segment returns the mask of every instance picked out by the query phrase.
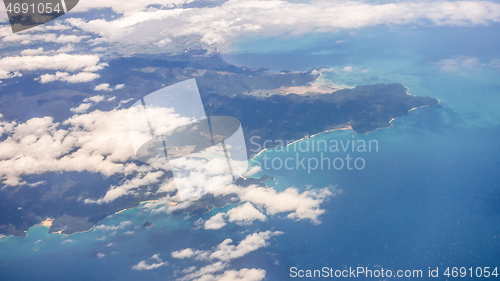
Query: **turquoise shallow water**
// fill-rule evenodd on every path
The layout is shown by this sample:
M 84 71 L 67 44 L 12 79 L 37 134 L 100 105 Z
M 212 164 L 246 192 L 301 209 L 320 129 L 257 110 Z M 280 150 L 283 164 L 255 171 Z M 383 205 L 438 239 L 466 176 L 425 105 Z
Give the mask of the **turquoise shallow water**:
M 267 151 L 258 156 L 253 163 L 267 157 L 284 161 L 289 157 L 317 158 L 322 156 L 331 159 L 348 155 L 365 160 L 364 169 L 265 169 L 255 176 L 266 175 L 276 178 L 266 184 L 280 190 L 294 186 L 300 190 L 332 186 L 344 192 L 321 205 L 326 212 L 320 217 L 322 224 L 291 220 L 282 215 L 270 216 L 268 221 L 246 226 L 230 224 L 218 231 L 198 229 L 196 222 L 227 210 L 230 206 L 197 216 L 154 214 L 141 207 L 129 210 L 105 219 L 100 224 L 117 228 L 107 230 L 103 227 L 87 232 L 66 236 L 47 233 L 48 228 L 40 226 L 31 228 L 26 237 L 9 237 L 0 239 L 0 280 L 173 280 L 177 271 L 193 265 L 204 266 L 203 262 L 171 259 L 170 253 L 187 247 L 209 249 L 228 238 L 239 241 L 249 234 L 270 229 L 285 232 L 265 247 L 231 263 L 231 268 L 255 267 L 265 269 L 269 280 L 291 280 L 288 269 L 293 266 L 304 268 L 364 266 L 372 268 L 407 269 L 422 269 L 451 266 L 498 266 L 500 225 L 499 149 L 500 127 L 498 115 L 500 87 L 499 71 L 488 63 L 499 55 L 497 48 L 500 38 L 495 26 L 472 29 L 400 29 L 374 28 L 356 32 L 356 36 L 340 33 L 334 36 L 313 36 L 302 39 L 252 39 L 233 47 L 239 53 L 226 56 L 230 62 L 274 69 L 304 70 L 316 67 L 332 67 L 338 70 L 350 65 L 354 71 L 325 73 L 323 78 L 346 85 L 397 82 L 407 86 L 412 94 L 432 96 L 441 100 L 441 107 L 415 109 L 404 117 L 395 120 L 392 127 L 359 136 L 348 130 L 325 133 L 289 146 L 290 151 Z M 292 151 L 294 146 L 309 147 L 319 140 L 330 141 L 377 141 L 379 150 L 370 152 Z M 477 57 L 480 64 L 453 72 L 442 72 L 435 62 L 455 56 Z M 133 271 L 132 266 L 157 254 L 170 265 L 149 271 Z M 154 227 L 145 229 L 140 228 L 145 221 L 151 221 Z

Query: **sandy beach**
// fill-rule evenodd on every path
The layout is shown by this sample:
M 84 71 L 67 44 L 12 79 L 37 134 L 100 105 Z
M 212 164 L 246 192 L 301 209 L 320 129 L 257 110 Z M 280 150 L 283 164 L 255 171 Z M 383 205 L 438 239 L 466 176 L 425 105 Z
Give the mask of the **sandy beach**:
M 52 225 L 52 221 L 53 223 L 54 219 L 48 218 L 46 219 L 40 223 L 41 225 L 47 227 L 51 227 Z

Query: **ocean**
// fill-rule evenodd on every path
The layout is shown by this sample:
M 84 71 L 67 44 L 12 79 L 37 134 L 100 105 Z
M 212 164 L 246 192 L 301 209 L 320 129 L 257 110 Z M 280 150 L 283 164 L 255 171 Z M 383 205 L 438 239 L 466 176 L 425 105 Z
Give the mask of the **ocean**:
M 205 220 L 220 212 L 226 212 L 231 206 L 215 209 L 206 214 L 196 216 L 155 214 L 143 207 L 134 208 L 107 218 L 91 231 L 68 236 L 47 233 L 49 227 L 35 226 L 29 230 L 26 237 L 6 237 L 0 239 L 0 280 L 172 280 L 180 276 L 179 271 L 194 265 L 200 267 L 207 264 L 201 261 L 172 259 L 171 252 L 186 248 L 211 249 L 227 238 L 239 241 L 249 234 L 264 230 L 283 231 L 281 235 L 270 240 L 267 246 L 231 262 L 231 268 L 261 268 L 266 270 L 267 280 L 293 280 L 289 268 L 308 269 L 364 267 L 368 269 L 423 270 L 425 280 L 429 270 L 440 268 L 440 280 L 450 280 L 441 273 L 448 267 L 497 267 L 500 256 L 500 173 L 500 148 L 497 143 L 500 138 L 500 84 L 498 64 L 500 37 L 497 25 L 473 28 L 436 28 L 376 27 L 331 35 L 307 35 L 302 38 L 253 38 L 234 44 L 225 58 L 230 63 L 252 67 L 263 67 L 278 71 L 284 70 L 297 71 L 324 68 L 334 68 L 321 77 L 336 84 L 351 86 L 378 83 L 402 83 L 414 95 L 431 96 L 440 100 L 439 107 L 419 108 L 392 122 L 392 126 L 361 136 L 350 130 L 328 132 L 291 144 L 286 152 L 278 149 L 265 151 L 251 161 L 252 165 L 262 164 L 264 157 L 284 160 L 296 157 L 309 159 L 362 158 L 364 164 L 362 169 L 335 168 L 293 169 L 270 167 L 252 177 L 266 175 L 275 178 L 265 183 L 278 190 L 294 187 L 302 191 L 330 186 L 343 192 L 320 205 L 326 212 L 320 216 L 320 225 L 307 220 L 296 221 L 283 215 L 269 216 L 269 220 L 246 226 L 230 224 L 219 230 L 204 230 L 197 226 L 197 220 Z M 316 141 L 343 141 L 376 141 L 378 147 L 368 152 L 312 150 Z M 152 270 L 136 271 L 131 268 L 141 260 L 147 260 L 156 254 L 169 265 Z M 145 221 L 153 222 L 153 227 L 141 228 Z M 383 280 L 383 278 L 356 278 L 360 280 Z M 309 147 L 302 152 L 294 147 Z M 490 280 L 483 277 L 474 280 Z

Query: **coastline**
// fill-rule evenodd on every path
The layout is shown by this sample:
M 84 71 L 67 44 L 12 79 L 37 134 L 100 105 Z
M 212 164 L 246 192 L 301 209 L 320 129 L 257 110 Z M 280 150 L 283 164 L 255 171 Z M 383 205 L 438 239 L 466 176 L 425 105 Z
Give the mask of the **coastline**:
M 302 96 L 311 96 L 334 93 L 340 90 L 348 88 L 344 86 L 335 84 L 329 80 L 322 79 L 322 74 L 319 74 L 317 78 L 311 81 L 304 85 L 300 86 L 291 86 L 287 87 L 283 86 L 279 88 L 272 89 L 266 90 L 256 90 L 249 92 L 244 93 L 244 95 L 247 95 L 259 97 L 268 97 L 274 95 L 279 95 L 286 96 L 284 95 L 294 94 Z
M 61 234 L 67 236 L 79 233 L 83 233 L 91 231 L 102 221 L 110 217 L 121 213 L 125 211 L 133 209 L 141 206 L 141 204 L 157 202 L 160 200 L 158 199 L 148 200 L 139 202 L 138 205 L 130 208 L 125 208 L 107 216 L 101 220 L 89 229 L 84 231 L 79 231 L 72 233 L 68 234 L 62 233 L 65 229 L 60 230 L 56 232 L 48 232 L 51 233 Z M 322 134 L 331 132 L 335 131 L 346 130 L 353 130 L 353 129 L 349 122 L 347 123 L 335 126 L 334 128 L 322 131 L 309 136 L 307 135 L 290 143 L 287 143 L 285 147 L 287 147 L 300 141 L 305 139 L 309 139 Z M 25 234 L 33 227 L 40 225 L 46 227 L 51 227 L 54 219 L 50 218 L 47 218 L 41 222 L 30 227 L 24 232 Z M 405 115 L 392 118 L 388 123 L 390 125 L 386 127 L 380 127 L 368 132 L 362 134 L 365 135 L 374 132 L 380 129 L 386 129 L 392 127 L 392 122 L 396 119 Z M 266 150 L 278 148 L 277 146 L 273 148 L 265 148 L 260 151 L 248 160 L 254 159 Z M 413 107 L 407 111 L 410 112 L 419 108 L 427 107 L 430 105 L 421 105 L 423 106 Z M 15 236 L 17 235 L 8 235 L 0 234 L 0 239 L 7 237 Z M 174 206 L 179 202 L 168 202 L 167 204 L 170 206 Z M 410 94 L 407 87 L 406 95 L 415 96 Z M 440 102 L 438 99 L 438 105 Z M 212 210 L 208 210 L 209 213 Z M 248 178 L 252 178 L 251 176 Z
M 84 231 L 79 231 L 69 234 L 63 233 L 61 232 L 65 230 L 64 229 L 56 232 L 52 232 L 52 233 L 61 234 L 65 236 L 69 236 L 74 234 L 90 232 L 91 231 L 97 226 L 98 226 L 100 222 L 115 215 L 119 214 L 128 210 L 130 210 L 141 206 L 142 204 L 154 202 L 158 202 L 160 200 L 158 199 L 151 199 L 153 200 L 148 200 L 139 202 L 137 206 L 130 208 L 126 208 L 109 215 L 104 218 L 97 223 L 89 229 Z
M 48 231 L 49 234 L 57 234 L 65 236 L 65 237 L 70 236 L 76 234 L 89 232 L 93 230 L 98 224 L 100 222 L 110 217 L 125 211 L 133 209 L 138 207 L 142 204 L 154 202 L 158 202 L 160 200 L 158 199 L 152 199 L 154 200 L 149 200 L 138 202 L 140 203 L 136 206 L 131 208 L 121 210 L 109 215 L 87 230 L 74 232 L 69 234 L 63 233 L 64 229 L 54 232 L 50 232 Z M 33 227 L 41 226 L 49 228 L 51 227 L 53 222 L 56 219 L 50 218 L 46 218 L 46 219 L 37 224 L 34 225 L 28 228 L 29 229 L 25 231 L 25 234 L 30 231 Z M 8 235 L 0 234 L 0 235 L 0 239 L 6 238 L 9 237 L 27 237 L 25 236 Z
M 309 139 L 316 136 L 326 133 L 335 131 L 346 130 L 352 130 L 352 126 L 348 123 L 340 125 L 339 125 L 335 127 L 332 129 L 330 129 L 316 133 L 310 136 L 305 136 L 292 142 L 287 144 L 285 147 L 287 147 L 300 141 L 305 139 Z M 272 149 L 278 148 L 279 147 L 276 147 L 272 148 L 267 148 L 263 149 L 256 154 L 252 157 L 249 160 L 254 159 L 262 153 L 267 150 Z

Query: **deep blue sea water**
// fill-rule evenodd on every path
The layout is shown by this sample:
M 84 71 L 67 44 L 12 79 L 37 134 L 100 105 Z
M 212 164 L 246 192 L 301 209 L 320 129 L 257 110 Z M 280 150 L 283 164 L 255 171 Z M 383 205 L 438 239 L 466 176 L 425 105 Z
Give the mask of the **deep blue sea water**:
M 420 269 L 453 267 L 500 266 L 500 173 L 500 148 L 497 143 L 500 138 L 500 87 L 499 70 L 490 65 L 491 60 L 499 57 L 500 34 L 495 26 L 467 29 L 443 28 L 398 28 L 380 27 L 331 35 L 311 35 L 304 38 L 286 38 L 282 39 L 254 38 L 234 45 L 232 54 L 225 56 L 229 62 L 254 67 L 265 67 L 275 70 L 303 70 L 322 67 L 332 67 L 338 70 L 346 66 L 353 66 L 353 72 L 326 72 L 322 78 L 350 86 L 375 83 L 400 83 L 408 87 L 411 94 L 436 97 L 442 102 L 439 107 L 421 108 L 393 121 L 391 128 L 382 129 L 366 135 L 357 135 L 350 131 L 339 131 L 322 134 L 299 142 L 373 140 L 378 142 L 378 150 L 367 153 L 350 153 L 354 157 L 362 157 L 367 165 L 361 170 L 316 169 L 310 172 L 302 169 L 267 169 L 255 176 L 268 175 L 276 179 L 266 183 L 280 191 L 293 186 L 301 190 L 334 186 L 344 192 L 321 205 L 327 211 L 320 216 L 321 224 L 290 220 L 283 215 L 271 216 L 268 221 L 246 226 L 228 225 L 219 231 L 196 229 L 196 221 L 201 218 L 206 220 L 218 212 L 228 211 L 230 206 L 199 216 L 153 214 L 141 207 L 125 211 L 104 220 L 101 225 L 115 226 L 130 221 L 117 231 L 94 230 L 68 236 L 47 233 L 48 227 L 34 226 L 25 237 L 9 237 L 0 239 L 0 280 L 173 280 L 175 272 L 192 265 L 203 266 L 207 263 L 171 259 L 170 252 L 188 247 L 210 249 L 227 238 L 239 241 L 249 234 L 270 229 L 284 232 L 265 247 L 231 263 L 231 268 L 264 268 L 267 272 L 267 280 L 290 280 L 289 268 L 317 269 L 326 266 L 338 269 L 356 266 L 392 269 Z M 478 57 L 480 65 L 444 73 L 435 63 L 439 61 L 458 56 Z M 149 271 L 133 271 L 132 266 L 157 254 L 170 265 Z M 270 151 L 260 154 L 253 163 L 267 157 L 284 159 L 297 156 L 296 152 Z M 299 157 L 319 157 L 320 151 L 299 153 Z M 151 221 L 155 227 L 144 229 L 139 227 L 146 221 Z M 346 153 L 324 153 L 329 157 L 344 157 Z M 434 279 L 450 280 L 443 277 Z

